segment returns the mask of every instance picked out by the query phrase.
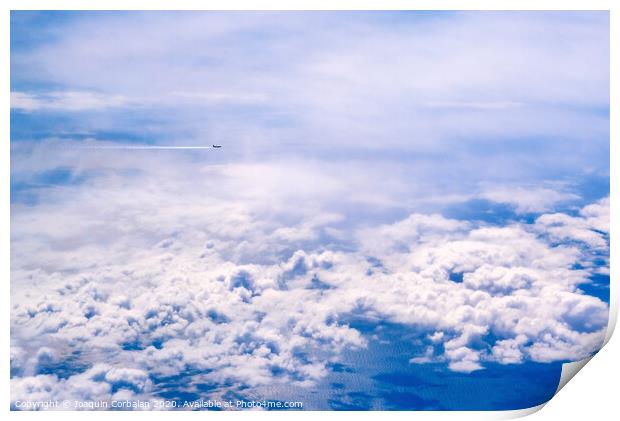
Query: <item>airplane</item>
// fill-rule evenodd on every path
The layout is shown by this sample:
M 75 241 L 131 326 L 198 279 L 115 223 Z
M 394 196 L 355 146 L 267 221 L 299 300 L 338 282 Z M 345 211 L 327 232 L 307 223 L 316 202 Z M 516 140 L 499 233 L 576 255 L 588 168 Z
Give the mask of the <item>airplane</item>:
M 217 145 L 213 144 L 212 147 L 215 148 L 221 148 L 222 146 L 221 145 Z

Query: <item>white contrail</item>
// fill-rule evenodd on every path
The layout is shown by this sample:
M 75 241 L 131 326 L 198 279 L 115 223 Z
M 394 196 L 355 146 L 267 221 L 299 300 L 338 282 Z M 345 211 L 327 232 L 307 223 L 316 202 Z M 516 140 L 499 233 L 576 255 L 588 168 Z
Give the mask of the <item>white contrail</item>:
M 109 149 L 116 150 L 120 149 L 125 150 L 131 149 L 140 150 L 184 150 L 207 149 L 216 149 L 211 146 L 184 146 L 162 145 L 94 145 L 92 146 L 82 146 L 78 149 Z

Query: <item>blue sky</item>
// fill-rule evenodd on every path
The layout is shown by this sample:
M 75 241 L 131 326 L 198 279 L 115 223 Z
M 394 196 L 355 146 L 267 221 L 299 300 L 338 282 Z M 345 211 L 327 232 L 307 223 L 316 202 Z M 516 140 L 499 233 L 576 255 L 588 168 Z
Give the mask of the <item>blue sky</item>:
M 609 297 L 609 15 L 597 12 L 11 12 L 12 393 L 35 389 L 58 397 L 95 398 L 182 396 L 282 399 L 274 391 L 324 410 L 359 405 L 377 409 L 465 408 L 454 380 L 466 378 L 498 393 L 470 400 L 471 408 L 513 408 L 537 404 L 550 397 L 562 362 L 583 358 L 599 347 L 606 328 Z M 546 379 L 547 388 L 524 384 L 512 391 L 495 383 L 498 377 L 509 383 L 519 369 Z M 402 356 L 394 366 L 384 366 L 386 349 Z M 360 354 L 377 361 L 364 367 Z M 415 377 L 427 385 L 402 382 Z M 183 151 L 180 146 L 208 147 Z

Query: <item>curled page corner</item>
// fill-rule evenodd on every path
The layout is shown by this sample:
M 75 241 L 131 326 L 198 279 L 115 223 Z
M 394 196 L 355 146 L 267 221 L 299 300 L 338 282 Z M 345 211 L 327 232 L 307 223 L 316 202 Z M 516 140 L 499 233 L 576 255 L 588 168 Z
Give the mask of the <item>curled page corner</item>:
M 609 340 L 615 327 L 619 297 L 610 280 L 609 53 L 609 11 L 397 11 L 74 11 L 60 14 L 54 11 L 11 10 L 10 252 L 10 410 L 128 410 L 463 411 L 467 419 L 515 419 L 539 412 Z M 586 90 L 575 95 L 575 77 L 564 69 L 577 68 Z M 537 77 L 520 77 L 521 67 Z
M 554 395 L 556 395 L 576 374 L 594 357 L 592 356 L 581 360 L 563 364 L 562 369 L 560 380 L 557 388 Z
M 563 363 L 560 379 L 556 390 L 551 398 L 551 399 L 560 392 L 560 390 L 595 356 L 590 356 L 590 357 L 577 361 L 567 363 Z M 501 414 L 498 419 L 515 419 L 525 417 L 535 413 L 542 409 L 549 401 L 543 403 L 533 407 L 509 411 L 503 411 L 497 414 Z M 615 326 L 615 319 L 613 322 L 610 318 L 610 327 L 608 331 L 613 331 L 612 322 Z M 608 339 L 605 342 L 606 345 Z
M 554 394 L 554 396 L 587 364 L 596 354 L 581 360 L 563 364 L 560 378 L 558 386 Z M 617 320 L 618 302 L 617 297 L 612 294 L 610 289 L 610 303 L 608 327 L 607 327 L 605 339 L 601 347 L 601 349 L 608 343 L 615 329 Z
M 498 416 L 494 419 L 499 419 L 503 420 L 514 419 L 522 418 L 533 414 L 537 412 L 543 408 L 546 404 L 546 402 L 532 407 L 522 409 L 505 411 L 495 412 Z
M 603 346 L 607 344 L 612 336 L 616 326 L 618 315 L 618 306 L 619 296 L 616 289 L 617 283 L 611 280 L 610 281 L 609 318 L 606 334 Z

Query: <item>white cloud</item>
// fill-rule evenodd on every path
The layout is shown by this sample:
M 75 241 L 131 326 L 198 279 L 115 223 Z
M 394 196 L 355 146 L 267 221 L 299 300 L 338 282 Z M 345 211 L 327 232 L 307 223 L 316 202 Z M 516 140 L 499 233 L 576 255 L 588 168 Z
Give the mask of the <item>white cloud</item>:
M 503 364 L 513 364 L 522 363 L 524 356 L 521 349 L 527 342 L 527 335 L 518 335 L 514 338 L 497 341 L 492 350 L 493 359 Z
M 51 92 L 43 94 L 33 94 L 22 92 L 11 92 L 11 108 L 27 111 L 47 110 L 66 111 L 74 111 L 97 110 L 108 108 L 128 107 L 132 104 L 127 98 L 121 95 L 113 95 L 94 92 L 82 91 L 67 91 L 63 92 Z
M 450 370 L 465 372 L 483 369 L 488 362 L 579 360 L 600 348 L 607 323 L 608 305 L 579 291 L 608 249 L 609 202 L 605 200 L 584 207 L 579 214 L 548 213 L 531 224 L 519 222 L 496 225 L 451 219 L 436 213 L 443 206 L 478 198 L 511 205 L 520 213 L 551 211 L 578 196 L 539 181 L 541 173 L 531 174 L 532 159 L 548 178 L 582 171 L 585 162 L 604 174 L 608 118 L 590 110 L 608 107 L 608 28 L 600 15 L 543 17 L 527 14 L 458 14 L 413 25 L 379 25 L 363 14 L 345 19 L 328 14 L 189 14 L 84 16 L 66 24 L 47 44 L 12 52 L 17 85 L 44 77 L 55 89 L 46 93 L 12 92 L 12 108 L 30 112 L 55 110 L 70 120 L 72 111 L 98 111 L 79 114 L 79 132 L 134 131 L 173 143 L 225 143 L 221 154 L 194 154 L 94 149 L 114 143 L 94 138 L 81 141 L 52 139 L 12 142 L 12 182 L 32 199 L 11 204 L 12 402 L 26 398 L 110 399 L 115 396 L 152 398 L 162 392 L 157 377 L 184 375 L 187 389 L 200 382 L 217 385 L 210 395 L 216 399 L 231 391 L 281 385 L 311 386 L 328 374 L 330 362 L 339 362 L 346 350 L 364 349 L 369 338 L 346 322 L 352 312 L 418 329 L 421 346 L 411 347 L 411 363 L 443 363 Z M 71 182 L 48 181 L 60 168 L 71 172 Z M 528 138 L 560 140 L 521 145 Z M 265 40 L 255 33 L 290 34 Z M 565 148 L 582 150 L 558 161 Z M 483 180 L 487 181 L 480 195 L 470 194 Z M 306 31 L 320 23 L 330 31 Z M 500 148 L 487 147 L 500 138 Z
M 113 368 L 106 364 L 97 364 L 80 374 L 73 375 L 65 380 L 54 375 L 40 375 L 25 377 L 16 377 L 11 379 L 11 405 L 13 409 L 47 409 L 24 406 L 32 402 L 58 401 L 59 403 L 65 401 L 67 406 L 52 407 L 51 409 L 65 410 L 70 409 L 93 409 L 83 405 L 104 401 L 110 405 L 111 401 L 128 399 L 149 401 L 148 393 L 150 392 L 151 383 L 146 373 L 142 371 L 133 369 Z
M 439 101 L 435 102 L 430 102 L 425 105 L 432 108 L 449 108 L 462 109 L 485 110 L 502 110 L 520 107 L 526 105 L 520 102 L 506 101 L 475 102 L 469 101 Z
M 265 105 L 269 99 L 264 94 L 254 93 L 216 91 L 210 92 L 172 92 L 168 95 L 155 97 L 149 96 L 134 96 L 130 97 L 119 94 L 111 94 L 92 91 L 56 91 L 41 93 L 33 93 L 14 91 L 11 94 L 11 108 L 18 110 L 29 112 L 39 111 L 74 112 L 113 109 L 122 109 L 144 107 L 151 107 L 193 106 L 225 104 L 242 105 Z
M 516 187 L 512 188 L 508 187 L 495 187 L 483 191 L 480 195 L 480 197 L 496 202 L 509 204 L 515 207 L 516 212 L 521 213 L 538 213 L 548 211 L 552 209 L 558 204 L 576 200 L 580 197 L 573 193 L 562 192 L 554 189 L 541 187 Z
M 42 81 L 57 86 L 79 86 L 97 93 L 52 93 L 49 100 L 22 91 L 16 104 L 26 109 L 56 106 L 68 110 L 82 107 L 99 108 L 125 102 L 161 106 L 157 130 L 169 136 L 178 131 L 209 144 L 224 138 L 246 150 L 259 151 L 278 139 L 281 148 L 293 144 L 316 150 L 321 140 L 333 148 L 384 149 L 454 152 L 464 141 L 475 145 L 485 138 L 559 137 L 589 144 L 599 135 L 608 138 L 608 118 L 578 109 L 607 108 L 609 86 L 608 25 L 605 13 L 558 14 L 516 13 L 464 13 L 440 15 L 430 19 L 398 16 L 411 24 L 387 25 L 380 14 L 340 13 L 192 13 L 143 13 L 116 15 L 81 14 L 57 27 L 49 41 L 29 49 L 11 51 L 17 79 Z M 218 107 L 226 105 L 255 106 L 254 118 Z M 80 123 L 98 128 L 106 124 L 101 118 Z M 324 32 L 307 30 L 319 26 L 330 29 Z M 119 118 L 110 119 L 117 127 Z
M 417 327 L 429 343 L 420 355 L 411 352 L 411 363 L 444 362 L 450 370 L 466 372 L 483 369 L 487 361 L 515 364 L 526 360 L 547 361 L 580 359 L 599 349 L 607 326 L 608 305 L 596 298 L 584 295 L 577 288 L 595 268 L 574 269 L 574 263 L 587 263 L 589 247 L 602 248 L 608 239 L 598 231 L 607 229 L 607 200 L 585 207 L 579 216 L 567 218 L 578 230 L 554 231 L 546 221 L 559 215 L 543 215 L 532 225 L 480 226 L 435 215 L 414 214 L 396 223 L 353 229 L 352 248 L 330 250 L 323 242 L 313 243 L 325 226 L 342 223 L 341 216 L 325 213 L 309 219 L 294 219 L 306 211 L 298 208 L 287 216 L 296 222 L 283 226 L 274 225 L 275 215 L 249 213 L 243 201 L 213 197 L 200 199 L 190 190 L 159 183 L 154 196 L 142 179 L 135 179 L 121 191 L 104 184 L 68 187 L 54 201 L 20 209 L 12 215 L 14 260 L 12 270 L 13 400 L 26 395 L 111 398 L 116 387 L 135 395 L 157 395 L 157 389 L 148 376 L 176 375 L 194 369 L 204 380 L 227 386 L 212 396 L 242 385 L 251 387 L 290 382 L 307 387 L 327 375 L 329 361 L 338 361 L 343 350 L 365 348 L 367 338 L 344 322 L 346 314 L 363 309 L 366 315 Z M 62 364 L 74 350 L 84 372 L 78 369 L 65 380 L 39 373 L 49 360 Z M 582 246 L 554 245 L 554 238 L 582 242 Z M 293 250 L 296 245 L 302 248 L 283 261 L 278 250 Z M 448 279 L 451 272 L 464 273 L 461 284 Z M 600 240 L 583 242 L 585 230 L 596 234 Z M 108 364 L 104 370 L 95 363 L 103 359 Z M 277 198 L 270 210 L 281 209 Z M 479 344 L 489 342 L 490 352 Z
M 559 213 L 542 215 L 536 219 L 536 225 L 544 232 L 556 241 L 571 240 L 578 241 L 586 244 L 594 249 L 600 249 L 605 250 L 608 246 L 609 224 L 609 199 L 607 198 L 595 203 L 587 206 L 580 211 L 580 216 L 575 217 Z
M 480 353 L 466 347 L 458 347 L 460 348 L 446 350 L 446 354 L 450 362 L 448 367 L 452 370 L 459 372 L 464 372 L 468 373 L 474 371 L 482 369 L 482 367 L 479 363 L 480 359 Z

